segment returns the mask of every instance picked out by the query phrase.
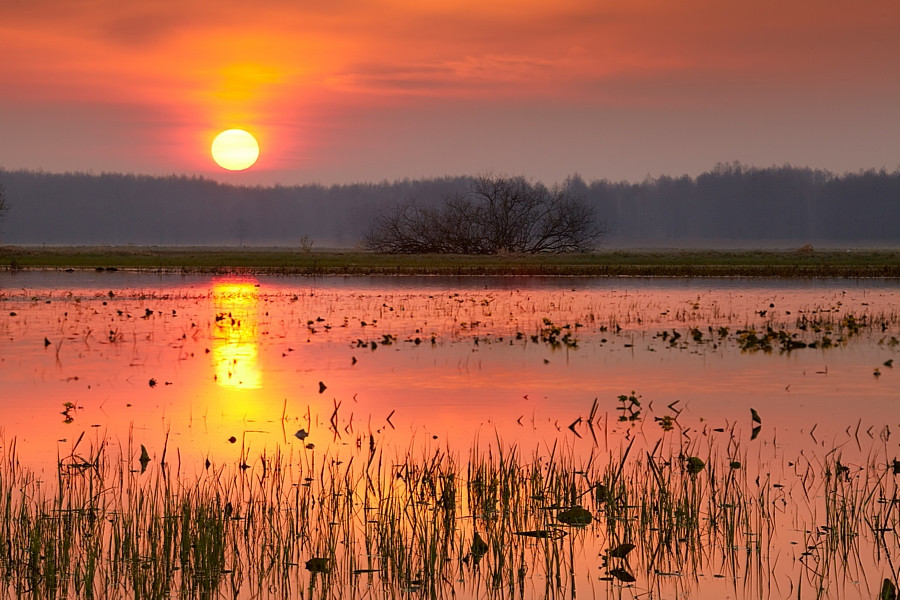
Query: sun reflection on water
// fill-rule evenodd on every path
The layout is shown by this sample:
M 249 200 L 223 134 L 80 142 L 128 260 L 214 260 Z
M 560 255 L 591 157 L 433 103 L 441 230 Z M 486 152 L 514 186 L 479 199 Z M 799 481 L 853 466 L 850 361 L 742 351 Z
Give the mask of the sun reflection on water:
M 258 359 L 258 318 L 257 307 L 259 299 L 257 282 L 253 280 L 242 280 L 229 279 L 213 282 L 212 296 L 215 318 L 212 333 L 212 343 L 211 354 L 216 381 L 222 387 L 234 389 L 258 389 L 262 387 L 262 377 Z

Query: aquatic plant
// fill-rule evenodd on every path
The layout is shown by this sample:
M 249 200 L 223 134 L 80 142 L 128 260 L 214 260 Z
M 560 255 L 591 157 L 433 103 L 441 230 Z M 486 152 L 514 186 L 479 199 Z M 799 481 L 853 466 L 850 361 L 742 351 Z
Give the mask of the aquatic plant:
M 261 452 L 249 467 L 206 465 L 190 476 L 183 465 L 154 462 L 144 470 L 130 466 L 140 462 L 132 441 L 122 448 L 103 440 L 88 445 L 81 437 L 59 461 L 53 482 L 20 465 L 14 441 L 4 444 L 0 472 L 0 569 L 6 597 L 200 597 L 246 595 L 261 597 L 340 597 L 348 590 L 374 589 L 385 598 L 412 591 L 438 598 L 524 594 L 569 595 L 588 572 L 605 586 L 638 585 L 649 590 L 673 585 L 684 593 L 700 584 L 697 576 L 712 569 L 738 584 L 772 578 L 770 549 L 779 533 L 783 502 L 807 502 L 811 518 L 797 586 L 811 586 L 823 596 L 840 586 L 837 578 L 866 572 L 863 562 L 886 566 L 896 561 L 900 524 L 896 479 L 889 462 L 873 453 L 868 464 L 848 467 L 834 451 L 821 463 L 809 461 L 789 492 L 769 480 L 769 466 L 754 463 L 733 430 L 721 445 L 712 438 L 686 442 L 681 434 L 666 434 L 651 448 L 641 449 L 634 439 L 615 453 L 579 457 L 561 444 L 536 449 L 530 458 L 498 439 L 485 447 L 477 441 L 464 461 L 446 449 L 391 457 L 372 440 L 348 458 L 300 446 L 296 451 Z M 595 560 L 587 549 L 600 550 Z

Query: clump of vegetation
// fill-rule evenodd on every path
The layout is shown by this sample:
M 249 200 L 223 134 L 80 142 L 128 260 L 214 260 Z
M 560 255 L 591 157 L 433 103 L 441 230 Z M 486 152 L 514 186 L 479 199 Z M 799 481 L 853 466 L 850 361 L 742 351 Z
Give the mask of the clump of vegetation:
M 427 206 L 410 201 L 395 208 L 393 212 L 379 217 L 364 239 L 364 247 L 378 252 L 414 254 L 455 254 L 552 253 L 585 252 L 592 250 L 602 233 L 594 208 L 562 187 L 548 188 L 542 184 L 530 182 L 523 177 L 500 177 L 482 176 L 474 179 L 468 193 L 446 196 L 437 206 Z
M 532 341 L 536 343 L 539 341 L 546 343 L 552 348 L 559 348 L 563 346 L 570 348 L 577 348 L 577 341 L 573 334 L 571 325 L 567 324 L 563 326 L 555 325 L 549 318 L 545 317 L 542 320 L 542 327 L 537 335 L 532 336 Z
M 641 405 L 640 398 L 642 397 L 633 391 L 629 394 L 623 394 L 618 396 L 619 405 L 618 410 L 622 412 L 617 419 L 622 422 L 633 422 L 641 419 Z
M 754 329 L 745 329 L 737 331 L 738 344 L 742 351 L 755 351 L 772 352 L 775 347 L 779 348 L 782 352 L 787 352 L 808 347 L 811 345 L 798 339 L 798 334 L 789 332 L 783 329 L 775 330 L 771 326 L 767 326 L 764 332 L 759 333 Z M 816 342 L 812 342 L 812 347 L 816 346 Z

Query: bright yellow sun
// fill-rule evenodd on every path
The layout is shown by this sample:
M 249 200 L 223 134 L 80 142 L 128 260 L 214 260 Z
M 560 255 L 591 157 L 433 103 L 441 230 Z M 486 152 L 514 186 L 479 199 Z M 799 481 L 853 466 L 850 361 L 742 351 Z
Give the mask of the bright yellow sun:
M 255 163 L 259 156 L 259 146 L 257 140 L 247 131 L 240 129 L 230 129 L 219 133 L 212 144 L 211 151 L 214 161 L 225 169 L 235 171 L 247 169 Z

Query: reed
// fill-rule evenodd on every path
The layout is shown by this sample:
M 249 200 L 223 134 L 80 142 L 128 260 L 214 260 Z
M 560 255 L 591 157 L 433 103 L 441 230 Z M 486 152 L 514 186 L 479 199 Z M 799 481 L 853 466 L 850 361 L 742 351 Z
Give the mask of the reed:
M 738 585 L 767 585 L 773 576 L 770 549 L 782 526 L 778 521 L 786 495 L 775 495 L 764 464 L 750 458 L 734 430 L 723 447 L 711 438 L 689 441 L 673 430 L 649 448 L 633 442 L 612 453 L 581 456 L 560 444 L 536 449 L 529 457 L 498 439 L 486 446 L 476 443 L 464 460 L 446 450 L 391 456 L 373 444 L 348 458 L 312 449 L 265 452 L 234 465 L 207 465 L 189 477 L 179 464 L 153 464 L 142 473 L 130 442 L 124 447 L 78 439 L 70 454 L 59 459 L 54 480 L 45 480 L 19 463 L 14 441 L 5 445 L 0 476 L 0 565 L 5 597 L 63 598 L 163 597 L 391 597 L 416 591 L 434 598 L 572 594 L 580 580 L 617 588 L 697 590 L 702 573 L 714 572 Z M 835 451 L 819 464 L 808 464 L 792 499 L 809 502 L 808 547 L 800 559 L 805 568 L 796 583 L 827 597 L 846 573 L 858 577 L 867 561 L 886 566 L 896 563 L 900 523 L 896 482 L 884 453 L 872 453 L 866 464 L 849 468 Z

